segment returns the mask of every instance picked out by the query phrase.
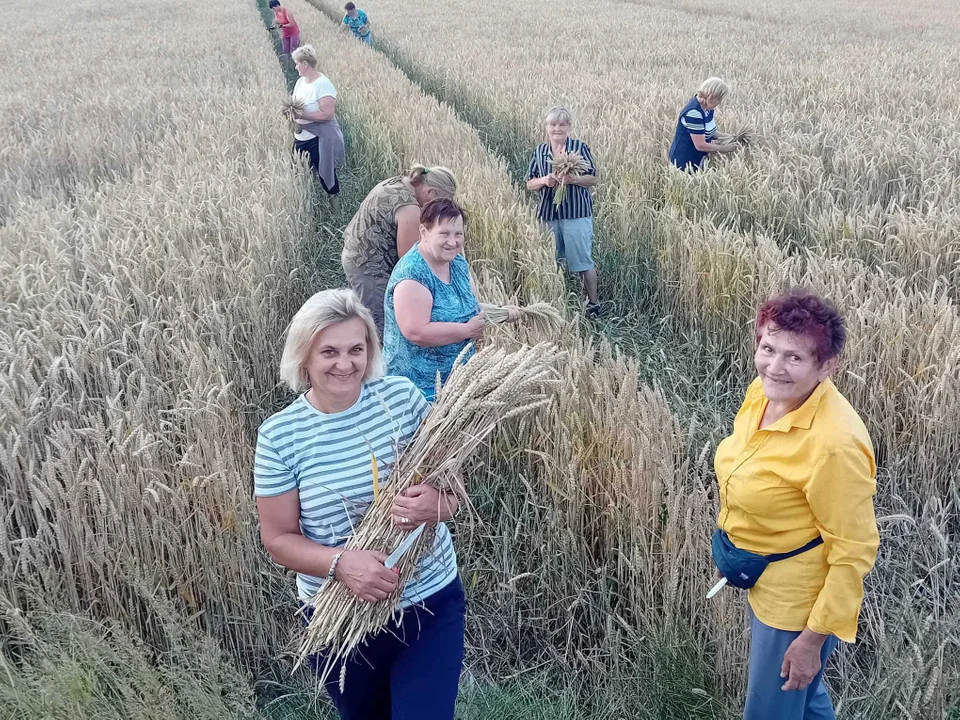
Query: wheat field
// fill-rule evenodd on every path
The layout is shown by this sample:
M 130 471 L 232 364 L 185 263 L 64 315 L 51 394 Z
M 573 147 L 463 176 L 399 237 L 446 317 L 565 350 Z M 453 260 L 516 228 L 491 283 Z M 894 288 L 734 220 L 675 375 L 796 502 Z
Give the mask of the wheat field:
M 0 717 L 317 717 L 307 678 L 288 676 L 296 622 L 291 579 L 269 562 L 258 541 L 251 480 L 252 434 L 261 419 L 290 399 L 276 385 L 281 332 L 301 300 L 338 278 L 339 232 L 367 188 L 416 161 L 455 168 L 471 218 L 468 252 L 486 301 L 549 302 L 569 315 L 567 328 L 497 328 L 490 341 L 508 347 L 545 340 L 561 343 L 570 356 L 555 404 L 532 420 L 500 427 L 469 476 L 479 524 L 457 528 L 469 603 L 463 718 L 735 718 L 743 689 L 745 642 L 742 599 L 729 592 L 708 604 L 710 531 L 715 521 L 711 451 L 727 431 L 749 373 L 751 311 L 770 292 L 800 282 L 832 295 L 847 313 L 851 336 L 839 383 L 867 422 L 878 449 L 882 551 L 867 585 L 860 642 L 834 660 L 827 675 L 841 718 L 954 718 L 960 701 L 960 579 L 957 556 L 960 369 L 957 97 L 949 91 L 959 13 L 936 3 L 773 4 L 609 2 L 586 24 L 582 5 L 568 0 L 450 5 L 373 0 L 364 6 L 374 23 L 378 47 L 370 49 L 337 32 L 338 2 L 288 1 L 339 93 L 338 114 L 349 144 L 344 215 L 330 211 L 290 153 L 286 124 L 278 110 L 286 88 L 259 5 L 249 0 L 219 0 L 183 5 L 167 0 L 55 0 L 37 9 L 5 1 L 1 70 L 0 275 L 3 321 L 0 331 L 0 513 Z M 585 325 L 519 184 L 545 109 L 557 101 L 571 105 L 604 177 L 597 196 L 601 289 L 619 311 L 598 327 Z M 735 89 L 720 113 L 721 128 L 757 127 L 758 146 L 696 178 L 669 172 L 663 161 L 676 113 L 704 76 L 725 75 Z M 301 714 L 282 715 L 277 697 L 307 697 Z

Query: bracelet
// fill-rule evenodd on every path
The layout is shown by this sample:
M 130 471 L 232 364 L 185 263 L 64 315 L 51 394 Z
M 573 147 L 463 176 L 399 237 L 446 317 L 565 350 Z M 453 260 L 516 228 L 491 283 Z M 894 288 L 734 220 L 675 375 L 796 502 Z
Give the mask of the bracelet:
M 335 570 L 340 558 L 343 554 L 344 551 L 340 551 L 333 556 L 327 575 L 327 580 L 335 580 Z

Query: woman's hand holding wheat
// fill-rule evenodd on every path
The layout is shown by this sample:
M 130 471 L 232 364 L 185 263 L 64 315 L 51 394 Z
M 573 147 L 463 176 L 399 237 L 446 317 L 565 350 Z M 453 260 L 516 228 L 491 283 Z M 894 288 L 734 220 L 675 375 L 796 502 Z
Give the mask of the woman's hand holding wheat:
M 343 552 L 336 566 L 335 578 L 360 600 L 371 604 L 384 600 L 396 589 L 398 581 L 397 574 L 383 565 L 387 558 L 385 553 L 377 551 L 349 550 Z

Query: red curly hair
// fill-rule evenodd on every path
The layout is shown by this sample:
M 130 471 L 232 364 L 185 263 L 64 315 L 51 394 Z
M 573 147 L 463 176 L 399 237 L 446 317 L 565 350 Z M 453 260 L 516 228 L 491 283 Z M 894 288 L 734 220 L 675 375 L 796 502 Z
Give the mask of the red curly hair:
M 759 309 L 756 322 L 756 341 L 760 340 L 763 330 L 769 325 L 777 329 L 805 336 L 814 341 L 817 360 L 822 363 L 841 354 L 846 340 L 846 332 L 842 315 L 831 301 L 801 288 L 795 288 L 764 303 Z

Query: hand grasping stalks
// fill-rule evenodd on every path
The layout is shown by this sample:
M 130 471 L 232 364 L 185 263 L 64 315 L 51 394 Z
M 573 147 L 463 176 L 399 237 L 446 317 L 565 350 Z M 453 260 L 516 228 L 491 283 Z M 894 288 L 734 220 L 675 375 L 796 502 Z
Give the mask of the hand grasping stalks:
M 555 329 L 564 325 L 565 321 L 562 315 L 552 304 L 541 302 L 525 306 L 503 306 L 480 304 L 489 325 L 499 325 L 509 322 L 529 322 L 533 325 L 548 329 Z M 511 310 L 516 312 L 518 318 L 511 320 Z
M 590 169 L 590 165 L 579 153 L 562 151 L 554 155 L 552 163 L 552 173 L 559 182 L 554 195 L 554 206 L 559 207 L 562 203 L 566 194 L 570 178 L 577 177 Z
M 756 131 L 749 127 L 744 127 L 737 130 L 733 133 L 717 132 L 714 138 L 714 142 L 723 145 L 734 145 L 745 148 L 756 144 L 758 137 Z
M 372 550 L 387 553 L 395 549 L 405 534 L 396 528 L 392 518 L 392 509 L 395 497 L 413 485 L 426 484 L 457 495 L 463 507 L 471 507 L 461 473 L 464 466 L 495 428 L 510 420 L 543 408 L 553 401 L 555 387 L 560 383 L 559 364 L 565 354 L 552 345 L 543 343 L 511 352 L 493 346 L 481 349 L 465 364 L 460 358 L 435 403 L 410 443 L 400 456 L 388 482 L 383 484 L 355 533 L 346 543 L 345 550 Z M 308 604 L 315 609 L 298 652 L 298 663 L 320 650 L 326 650 L 326 660 L 320 674 L 322 684 L 340 659 L 346 658 L 368 635 L 387 624 L 400 605 L 403 589 L 417 571 L 421 555 L 433 546 L 434 528 L 428 528 L 398 563 L 399 580 L 396 591 L 383 602 L 367 603 L 354 596 L 341 582 L 325 582 Z

